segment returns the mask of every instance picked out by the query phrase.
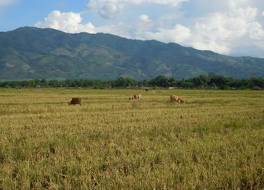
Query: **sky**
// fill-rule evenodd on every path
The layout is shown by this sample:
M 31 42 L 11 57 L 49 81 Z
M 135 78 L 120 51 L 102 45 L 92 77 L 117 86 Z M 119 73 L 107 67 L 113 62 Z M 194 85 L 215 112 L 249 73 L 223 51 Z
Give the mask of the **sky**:
M 73 33 L 83 32 L 94 33 L 100 32 L 113 34 L 133 39 L 152 40 L 152 39 L 168 43 L 172 42 L 202 50 L 209 50 L 228 55 L 239 56 L 247 56 L 264 57 L 264 0 L 0 0 L 0 31 L 9 31 L 24 26 L 31 26 L 43 28 L 52 28 L 66 32 Z

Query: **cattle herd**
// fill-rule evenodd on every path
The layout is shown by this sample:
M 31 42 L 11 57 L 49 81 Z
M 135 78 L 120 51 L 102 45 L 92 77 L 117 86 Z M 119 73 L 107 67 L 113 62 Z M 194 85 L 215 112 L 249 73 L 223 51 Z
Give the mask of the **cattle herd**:
M 169 101 L 172 102 L 180 103 L 180 104 L 185 102 L 183 98 L 175 95 L 171 95 Z M 140 101 L 142 99 L 142 95 L 140 94 L 135 94 L 129 97 L 130 102 L 131 101 Z M 81 98 L 72 98 L 70 102 L 67 104 L 72 105 L 81 105 Z

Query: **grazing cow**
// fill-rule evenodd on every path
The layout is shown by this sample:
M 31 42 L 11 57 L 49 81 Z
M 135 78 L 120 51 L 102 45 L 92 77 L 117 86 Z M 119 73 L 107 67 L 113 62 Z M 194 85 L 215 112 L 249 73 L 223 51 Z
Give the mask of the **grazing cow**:
M 141 100 L 142 96 L 141 94 L 137 94 L 133 95 L 130 97 L 129 96 L 129 100 Z
M 178 103 L 184 103 L 185 101 L 180 97 L 178 97 Z
M 72 98 L 70 102 L 69 101 L 69 105 L 81 105 L 81 98 Z
M 171 95 L 170 97 L 170 101 L 173 102 L 177 102 L 178 98 L 179 97 L 175 95 Z
M 170 100 L 171 102 L 184 103 L 184 102 L 183 98 L 180 97 L 175 95 L 171 95 L 170 98 Z
M 137 95 L 133 95 L 134 100 L 141 100 L 142 96 L 141 94 L 135 94 Z

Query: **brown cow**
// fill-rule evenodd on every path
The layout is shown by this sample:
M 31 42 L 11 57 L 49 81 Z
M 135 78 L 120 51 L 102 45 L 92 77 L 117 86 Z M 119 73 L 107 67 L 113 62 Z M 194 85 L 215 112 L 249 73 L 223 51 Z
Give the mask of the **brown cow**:
M 175 95 L 171 95 L 170 98 L 170 100 L 171 102 L 184 103 L 184 102 L 183 98 L 180 97 Z
M 72 105 L 81 105 L 81 98 L 72 98 L 70 102 L 67 104 Z
M 178 97 L 178 103 L 185 103 L 184 99 L 180 97 Z
M 171 95 L 170 97 L 170 101 L 173 102 L 177 102 L 178 100 L 178 96 L 174 95 Z
M 141 94 L 137 94 L 133 96 L 134 100 L 141 100 L 142 96 Z
M 129 100 L 141 100 L 142 96 L 141 94 L 137 94 L 133 95 L 130 97 L 129 96 Z

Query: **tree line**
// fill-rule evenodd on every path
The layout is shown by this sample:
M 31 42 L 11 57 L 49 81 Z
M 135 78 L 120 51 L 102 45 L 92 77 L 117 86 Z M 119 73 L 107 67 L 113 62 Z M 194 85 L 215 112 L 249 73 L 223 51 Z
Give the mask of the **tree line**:
M 53 88 L 62 87 L 71 87 L 75 88 L 79 87 L 84 88 L 99 88 L 97 89 L 106 88 L 138 88 L 142 87 L 161 88 L 167 88 L 171 87 L 177 88 L 196 89 L 245 89 L 264 90 L 264 78 L 238 79 L 226 77 L 215 75 L 202 75 L 197 77 L 189 79 L 184 79 L 178 80 L 172 77 L 160 76 L 154 78 L 150 80 L 143 80 L 139 81 L 130 78 L 122 77 L 115 80 L 88 80 L 84 79 L 70 80 L 44 80 L 46 79 L 38 80 L 12 81 L 0 81 L 0 87 L 5 88 L 36 88 L 49 87 Z

